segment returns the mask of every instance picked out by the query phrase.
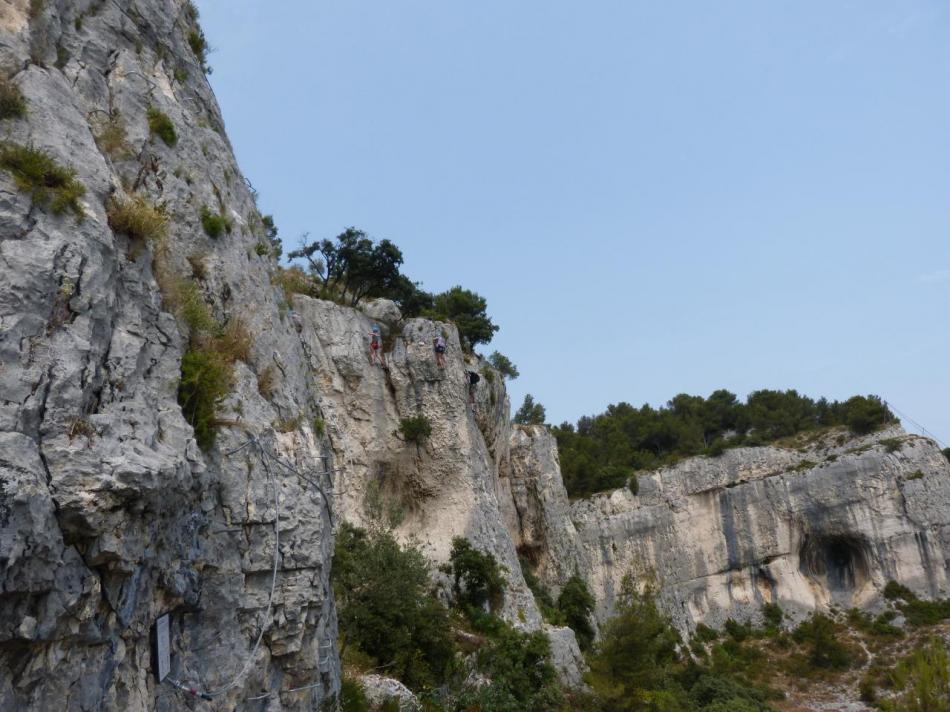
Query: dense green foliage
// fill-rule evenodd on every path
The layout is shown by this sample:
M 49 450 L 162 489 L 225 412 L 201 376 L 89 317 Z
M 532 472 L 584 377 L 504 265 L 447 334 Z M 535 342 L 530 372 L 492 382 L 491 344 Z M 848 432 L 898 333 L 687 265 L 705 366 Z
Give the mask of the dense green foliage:
M 400 421 L 399 432 L 404 441 L 420 444 L 431 435 L 432 429 L 431 423 L 425 415 L 419 415 L 409 418 L 405 418 Z
M 877 706 L 886 712 L 947 712 L 950 708 L 950 658 L 944 640 L 935 636 L 898 663 L 886 676 L 887 686 L 899 693 L 894 698 L 881 700 Z
M 791 636 L 795 642 L 806 646 L 809 665 L 814 668 L 841 670 L 847 669 L 853 665 L 855 661 L 852 651 L 841 640 L 842 627 L 826 615 L 816 613 L 797 627 Z
M 313 242 L 304 241 L 300 248 L 288 254 L 291 259 L 306 258 L 310 269 L 310 276 L 317 282 L 319 295 L 325 298 L 338 297 L 340 301 L 355 305 L 365 298 L 386 297 L 391 299 L 414 286 L 399 272 L 404 259 L 398 247 L 390 241 L 385 239 L 376 244 L 363 231 L 350 227 L 333 240 L 326 239 Z
M 216 239 L 226 232 L 230 233 L 232 229 L 230 221 L 222 214 L 216 213 L 210 210 L 207 206 L 203 206 L 200 213 L 200 217 L 203 229 L 206 234 L 213 239 Z
M 181 365 L 181 379 L 178 390 L 178 400 L 184 416 L 194 429 L 195 439 L 201 448 L 207 450 L 214 442 L 216 431 L 217 408 L 221 400 L 231 391 L 233 370 L 231 364 L 220 352 L 211 346 L 193 346 L 183 355 Z
M 950 599 L 921 600 L 910 589 L 894 581 L 889 581 L 884 588 L 883 594 L 886 599 L 897 602 L 897 607 L 905 618 L 908 624 L 914 627 L 931 626 L 950 618 Z
M 531 394 L 526 394 L 524 401 L 513 417 L 513 422 L 520 425 L 541 425 L 545 423 L 546 413 L 544 406 L 536 402 Z
M 3 77 L 0 77 L 0 120 L 15 118 L 23 118 L 26 114 L 26 103 L 21 91 L 16 84 Z
M 297 284 L 298 292 L 355 306 L 365 298 L 386 298 L 396 301 L 405 317 L 423 316 L 456 323 L 464 347 L 470 349 L 479 343 L 487 343 L 498 329 L 487 315 L 485 299 L 476 293 L 458 286 L 439 294 L 428 293 L 400 271 L 404 256 L 397 246 L 389 240 L 373 241 L 363 232 L 351 226 L 333 240 L 303 241 L 300 248 L 289 253 L 289 259 L 305 259 L 309 269 L 307 277 L 310 284 Z
M 341 681 L 340 694 L 339 692 L 340 712 L 369 712 L 370 708 L 368 700 L 361 684 L 358 680 L 348 677 L 344 677 Z
M 442 683 L 451 671 L 454 663 L 454 649 L 447 611 L 430 592 L 429 565 L 420 551 L 412 546 L 402 546 L 386 531 L 369 532 L 344 524 L 337 535 L 332 571 L 332 578 L 337 601 L 341 641 L 344 648 L 352 646 L 371 659 L 374 666 L 385 666 L 386 674 L 396 677 L 414 689 L 422 689 Z
M 489 643 L 478 652 L 477 659 L 479 671 L 491 678 L 491 685 L 463 694 L 454 707 L 459 710 L 477 710 L 481 712 L 552 712 L 559 708 L 562 700 L 556 682 L 556 672 L 550 661 L 550 646 L 546 635 L 540 631 L 525 633 L 508 626 L 502 626 Z
M 659 611 L 650 591 L 638 592 L 629 577 L 624 583 L 616 615 L 601 628 L 601 637 L 589 659 L 590 669 L 586 679 L 596 696 L 596 709 L 614 712 L 677 712 L 684 710 L 763 712 L 771 709 L 761 692 L 743 683 L 729 672 L 703 668 L 678 653 L 680 639 L 667 617 Z
M 516 366 L 509 358 L 495 350 L 488 358 L 489 364 L 503 376 L 511 380 L 517 379 L 520 375 Z
M 470 349 L 480 343 L 488 343 L 500 327 L 493 324 L 487 313 L 487 301 L 476 293 L 459 286 L 455 286 L 445 292 L 435 295 L 433 299 L 432 307 L 423 311 L 423 315 L 434 319 L 453 322 L 458 329 L 461 341 L 466 348 Z
M 575 574 L 567 581 L 557 599 L 557 609 L 563 617 L 564 623 L 574 630 L 579 645 L 582 650 L 588 650 L 593 643 L 595 631 L 591 622 L 591 615 L 594 609 L 595 601 L 584 580 Z
M 453 539 L 450 560 L 451 571 L 453 578 L 453 590 L 457 604 L 466 612 L 474 613 L 488 605 L 493 611 L 500 605 L 504 591 L 504 581 L 498 561 L 490 553 L 482 552 L 474 548 L 467 539 L 457 537 Z
M 174 147 L 177 143 L 178 139 L 174 125 L 169 116 L 155 107 L 150 107 L 147 111 L 147 117 L 150 133 L 159 137 L 164 143 L 170 147 Z
M 0 146 L 0 169 L 10 173 L 19 189 L 29 194 L 34 202 L 45 207 L 49 207 L 54 214 L 60 214 L 68 210 L 80 217 L 84 214 L 78 200 L 85 194 L 85 187 L 76 180 L 74 170 L 60 166 L 49 153 L 35 147 L 3 142 Z
M 647 405 L 637 408 L 624 402 L 610 406 L 601 415 L 581 418 L 576 425 L 565 423 L 555 428 L 565 485 L 570 495 L 578 496 L 622 486 L 636 470 L 650 469 L 674 462 L 679 458 L 701 454 L 717 455 L 726 447 L 763 444 L 803 432 L 831 426 L 846 426 L 855 434 L 864 434 L 896 420 L 885 404 L 875 396 L 856 396 L 844 402 L 810 399 L 792 390 L 783 392 L 762 390 L 751 393 L 744 404 L 727 390 L 717 390 L 707 398 L 680 394 L 659 409 Z

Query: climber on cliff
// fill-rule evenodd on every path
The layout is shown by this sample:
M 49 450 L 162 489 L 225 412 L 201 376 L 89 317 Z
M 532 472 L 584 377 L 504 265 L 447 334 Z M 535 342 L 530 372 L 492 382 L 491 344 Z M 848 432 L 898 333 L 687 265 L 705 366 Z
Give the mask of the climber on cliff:
M 382 347 L 382 340 L 379 325 L 374 324 L 370 333 L 370 357 L 371 363 L 382 366 L 383 364 L 382 357 L 380 352 Z
M 445 357 L 446 345 L 444 337 L 440 334 L 433 339 L 433 344 L 436 357 L 436 363 L 441 368 L 445 368 Z
M 473 413 L 476 411 L 476 389 L 477 385 L 480 380 L 480 377 L 478 373 L 474 371 L 467 371 L 466 377 L 468 384 L 469 405 L 471 405 Z

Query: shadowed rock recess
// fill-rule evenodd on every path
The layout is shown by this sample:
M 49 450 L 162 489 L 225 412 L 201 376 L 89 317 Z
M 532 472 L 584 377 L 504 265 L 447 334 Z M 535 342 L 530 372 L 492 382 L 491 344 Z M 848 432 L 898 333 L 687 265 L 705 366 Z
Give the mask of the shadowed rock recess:
M 6 159 L 0 172 L 0 710 L 313 710 L 336 697 L 340 682 L 335 609 L 329 580 L 334 526 L 344 519 L 360 524 L 385 515 L 403 540 L 414 539 L 436 563 L 447 561 L 453 536 L 464 536 L 499 559 L 508 581 L 501 613 L 513 626 L 548 632 L 556 666 L 566 684 L 578 684 L 584 666 L 572 630 L 546 625 L 523 577 L 518 550 L 536 562 L 538 576 L 556 592 L 575 572 L 589 581 L 600 621 L 610 615 L 624 574 L 655 582 L 661 603 L 681 629 L 759 615 L 762 603 L 774 600 L 796 616 L 826 606 L 874 605 L 885 582 L 894 578 L 924 596 L 946 596 L 950 521 L 950 465 L 932 442 L 894 429 L 856 440 L 834 433 L 795 450 L 771 447 L 728 450 L 719 459 L 695 458 L 641 477 L 638 496 L 625 489 L 570 503 L 561 480 L 555 441 L 543 426 L 513 427 L 502 377 L 480 361 L 463 357 L 454 325 L 403 318 L 391 302 L 370 303 L 362 311 L 297 295 L 290 300 L 274 282 L 277 266 L 265 248 L 266 230 L 224 132 L 222 119 L 194 48 L 195 17 L 179 0 L 13 1 L 0 4 L 0 72 L 22 93 L 27 112 L 1 118 L 3 150 L 23 146 L 75 171 L 75 207 L 64 210 L 46 195 L 57 179 L 46 174 L 32 184 Z M 233 375 L 215 415 L 216 438 L 202 450 L 178 402 L 183 360 L 200 330 L 250 335 L 244 345 L 232 345 Z M 164 231 L 107 218 L 107 208 L 134 195 L 158 209 Z M 156 682 L 153 626 L 169 613 L 171 674 L 165 683 Z M 374 322 L 385 330 L 387 369 L 369 364 L 366 338 Z M 431 422 L 432 434 L 420 442 L 404 442 L 399 423 L 419 415 Z M 467 405 L 466 367 L 482 370 L 475 414 Z M 445 369 L 436 366 L 430 344 L 442 332 L 450 346 Z M 214 698 L 208 703 L 177 684 Z

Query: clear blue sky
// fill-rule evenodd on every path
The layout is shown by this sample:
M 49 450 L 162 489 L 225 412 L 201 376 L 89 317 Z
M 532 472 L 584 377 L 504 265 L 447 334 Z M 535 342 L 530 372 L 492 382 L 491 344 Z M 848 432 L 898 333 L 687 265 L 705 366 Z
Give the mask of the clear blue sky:
M 574 420 L 618 401 L 659 405 L 681 391 L 705 395 L 722 386 L 744 396 L 754 388 L 793 388 L 816 397 L 879 393 L 950 443 L 950 8 L 941 0 L 769 2 L 494 0 L 359 0 L 198 0 L 211 46 L 212 79 L 240 162 L 291 249 L 303 231 L 322 239 L 353 225 L 403 248 L 406 273 L 435 292 L 459 283 L 484 295 L 501 330 L 490 347 L 511 356 L 523 375 L 510 385 L 515 406 L 528 391 L 546 405 L 550 421 Z

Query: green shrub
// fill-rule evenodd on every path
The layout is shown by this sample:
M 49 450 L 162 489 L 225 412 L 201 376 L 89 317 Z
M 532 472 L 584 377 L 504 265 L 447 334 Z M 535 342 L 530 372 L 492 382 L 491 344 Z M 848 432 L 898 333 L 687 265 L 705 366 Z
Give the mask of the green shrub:
M 314 434 L 317 439 L 322 438 L 325 432 L 325 421 L 320 417 L 315 417 L 313 421 L 313 430 Z
M 159 137 L 164 143 L 170 147 L 174 147 L 177 143 L 178 139 L 174 125 L 168 115 L 155 107 L 149 107 L 147 111 L 147 116 L 149 128 L 151 134 Z
M 341 681 L 340 694 L 340 712 L 369 712 L 370 708 L 369 702 L 361 684 L 359 680 L 344 676 Z
M 945 642 L 939 638 L 934 637 L 897 664 L 888 676 L 891 687 L 900 692 L 896 699 L 887 700 L 882 709 L 904 712 L 942 712 L 950 709 L 950 659 L 948 655 Z
M 113 198 L 110 202 L 107 209 L 107 216 L 110 227 L 116 232 L 126 234 L 129 238 L 150 241 L 159 241 L 164 238 L 167 230 L 168 219 L 163 209 L 155 207 L 142 196 L 138 195 L 124 198 Z
M 97 121 L 95 139 L 100 149 L 114 160 L 130 157 L 131 149 L 128 143 L 126 126 L 120 114 L 116 111 L 109 115 L 106 119 Z
M 815 613 L 810 618 L 799 625 L 792 633 L 792 640 L 807 647 L 807 663 L 813 668 L 836 670 L 845 670 L 853 666 L 856 661 L 853 651 L 841 641 L 841 627 L 825 614 Z
M 911 601 L 916 600 L 916 595 L 907 587 L 895 581 L 892 580 L 887 582 L 882 592 L 884 598 L 891 601 L 901 599 L 905 601 Z
M 450 562 L 453 579 L 453 588 L 456 602 L 467 612 L 483 608 L 487 603 L 492 611 L 497 609 L 502 602 L 505 586 L 500 566 L 492 554 L 478 551 L 464 538 L 457 537 L 453 539 Z
M 560 709 L 562 698 L 557 686 L 557 674 L 551 662 L 550 645 L 547 637 L 541 630 L 530 633 L 521 632 L 507 625 L 501 625 L 490 642 L 477 653 L 478 669 L 491 680 L 490 684 L 477 691 L 462 696 L 457 708 L 468 710 L 481 710 L 485 712 L 544 712 Z
M 930 626 L 950 618 L 950 599 L 940 599 L 928 601 L 916 599 L 904 601 L 899 607 L 908 624 L 915 627 Z
M 432 429 L 430 420 L 424 415 L 420 415 L 409 418 L 400 419 L 399 431 L 404 441 L 419 444 L 426 440 L 431 435 Z
M 207 63 L 207 56 L 210 48 L 203 30 L 199 27 L 188 33 L 188 43 L 198 62 L 205 74 L 210 73 L 210 68 Z
M 29 0 L 28 15 L 31 20 L 36 19 L 40 16 L 45 8 L 45 0 Z
M 885 448 L 886 452 L 891 453 L 897 452 L 901 449 L 903 442 L 901 438 L 888 438 L 880 440 L 880 442 Z
M 696 628 L 694 634 L 695 639 L 701 642 L 711 642 L 717 640 L 720 636 L 719 632 L 702 623 L 699 623 Z
M 255 252 L 258 256 L 265 257 L 270 256 L 272 248 L 268 243 L 262 241 L 255 244 Z
M 464 289 L 460 286 L 456 286 L 445 292 L 433 296 L 433 306 L 422 314 L 433 319 L 452 322 L 456 325 L 463 347 L 470 351 L 478 344 L 489 342 L 500 327 L 493 324 L 487 313 L 487 303 L 485 298 L 470 290 Z
M 906 477 L 906 480 L 909 481 L 922 479 L 925 475 L 920 469 L 916 470 Z
M 343 523 L 337 536 L 331 574 L 338 607 L 340 638 L 344 647 L 353 646 L 370 657 L 376 666 L 386 666 L 386 674 L 398 678 L 413 689 L 437 685 L 444 681 L 454 668 L 454 650 L 448 613 L 430 592 L 429 565 L 422 553 L 411 545 L 402 546 L 387 532 L 380 530 L 368 532 Z
M 216 433 L 217 409 L 221 401 L 231 391 L 233 374 L 232 364 L 212 347 L 191 347 L 183 356 L 181 366 L 181 379 L 178 390 L 178 398 L 183 414 L 194 430 L 197 443 L 203 449 L 207 450 L 213 445 Z
M 35 147 L 3 142 L 0 146 L 0 168 L 10 173 L 19 189 L 30 194 L 33 201 L 40 205 L 49 207 L 54 214 L 60 214 L 68 210 L 80 217 L 84 214 L 79 200 L 85 193 L 85 187 L 76 180 L 74 170 L 60 166 L 49 153 Z
M 585 651 L 590 649 L 594 639 L 595 632 L 590 620 L 595 604 L 595 600 L 583 579 L 575 575 L 567 581 L 560 594 L 557 601 L 557 607 L 561 613 L 567 625 L 574 630 L 580 648 Z
M 14 83 L 4 77 L 0 77 L 0 120 L 15 118 L 23 118 L 26 114 L 26 103 L 20 88 Z
M 766 626 L 776 628 L 781 626 L 784 616 L 782 609 L 777 603 L 765 603 L 762 607 L 762 613 Z
M 873 618 L 868 612 L 853 608 L 848 611 L 847 618 L 849 625 L 867 635 L 878 637 L 899 637 L 903 635 L 903 631 L 890 623 L 898 615 L 893 611 L 886 611 Z
M 206 205 L 201 210 L 200 218 L 205 233 L 211 238 L 216 239 L 226 232 L 230 233 L 232 229 L 231 223 L 224 215 L 212 212 Z
M 489 356 L 488 360 L 495 369 L 505 377 L 511 380 L 517 379 L 520 375 L 516 366 L 505 356 L 497 351 L 495 351 Z

